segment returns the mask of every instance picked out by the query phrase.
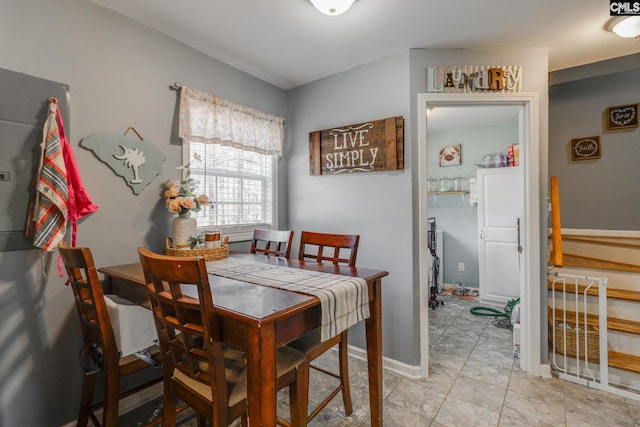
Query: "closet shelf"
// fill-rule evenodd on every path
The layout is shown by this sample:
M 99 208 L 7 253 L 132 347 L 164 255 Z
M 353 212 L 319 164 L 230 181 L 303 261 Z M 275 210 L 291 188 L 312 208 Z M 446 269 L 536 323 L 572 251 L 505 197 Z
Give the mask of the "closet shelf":
M 458 194 L 464 195 L 470 193 L 467 191 L 436 191 L 434 192 L 428 192 L 429 195 L 439 195 Z
M 470 193 L 467 191 L 436 191 L 434 192 L 428 192 L 428 195 L 432 195 L 433 196 L 433 200 L 437 203 L 437 196 L 440 195 L 461 195 L 463 203 L 465 200 L 465 196 Z

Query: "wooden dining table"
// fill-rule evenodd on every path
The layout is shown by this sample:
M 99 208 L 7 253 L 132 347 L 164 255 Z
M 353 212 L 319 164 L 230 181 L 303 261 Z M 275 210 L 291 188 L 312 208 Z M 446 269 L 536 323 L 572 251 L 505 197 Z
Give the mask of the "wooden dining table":
M 224 341 L 245 351 L 247 359 L 247 403 L 249 426 L 275 427 L 276 423 L 277 392 L 276 387 L 276 350 L 321 325 L 320 299 L 315 296 L 272 287 L 259 285 L 209 274 L 209 278 L 215 310 L 221 321 L 221 334 Z M 382 331 L 381 292 L 382 280 L 389 272 L 374 269 L 307 262 L 257 254 L 246 254 L 232 253 L 230 257 L 262 262 L 279 266 L 363 278 L 368 286 L 370 316 L 365 321 L 370 404 L 371 426 L 382 426 L 383 413 L 382 396 Z M 139 304 L 150 307 L 142 269 L 139 263 L 101 267 L 97 270 L 105 276 L 105 292 L 117 294 Z

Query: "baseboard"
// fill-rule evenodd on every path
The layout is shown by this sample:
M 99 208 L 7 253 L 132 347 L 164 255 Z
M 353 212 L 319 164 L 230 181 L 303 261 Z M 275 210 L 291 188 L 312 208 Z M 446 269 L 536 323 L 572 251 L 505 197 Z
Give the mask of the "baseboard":
M 389 358 L 383 356 L 383 368 L 392 372 L 410 379 L 418 379 L 422 378 L 420 366 L 409 365 L 399 361 Z M 348 350 L 349 355 L 360 360 L 367 361 L 367 354 L 366 349 L 361 349 L 361 348 L 349 345 Z
M 548 364 L 541 364 L 540 367 L 540 376 L 544 378 L 551 378 L 552 376 L 551 372 L 551 368 L 550 364 L 546 363 Z

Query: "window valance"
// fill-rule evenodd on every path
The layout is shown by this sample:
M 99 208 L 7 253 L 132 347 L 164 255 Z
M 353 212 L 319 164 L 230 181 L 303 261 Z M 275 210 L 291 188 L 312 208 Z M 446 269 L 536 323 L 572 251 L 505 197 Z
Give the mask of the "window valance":
M 180 95 L 179 118 L 179 136 L 185 140 L 194 142 L 213 143 L 265 154 L 272 154 L 281 155 L 284 139 L 284 120 L 277 116 L 264 113 L 256 110 L 198 90 L 182 86 Z

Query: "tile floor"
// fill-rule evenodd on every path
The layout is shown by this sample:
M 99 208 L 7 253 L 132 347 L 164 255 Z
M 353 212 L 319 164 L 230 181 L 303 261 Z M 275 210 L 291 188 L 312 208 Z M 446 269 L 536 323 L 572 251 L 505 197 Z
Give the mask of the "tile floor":
M 510 330 L 494 326 L 492 317 L 475 316 L 468 310 L 478 302 L 452 296 L 440 296 L 446 304 L 430 311 L 430 377 L 422 380 L 411 380 L 390 372 L 384 371 L 384 427 L 452 426 L 640 426 L 640 402 L 591 389 L 555 378 L 543 379 L 530 376 L 519 369 L 512 356 L 512 334 Z M 366 362 L 351 358 L 350 363 L 351 386 L 354 410 L 351 416 L 345 416 L 340 395 L 311 422 L 310 426 L 364 427 L 369 425 L 369 419 Z M 317 401 L 316 396 L 324 394 L 323 385 L 334 379 L 312 372 L 310 400 L 312 405 Z M 150 408 L 145 415 L 143 407 L 122 417 L 125 427 L 137 425 L 149 415 Z M 188 412 L 181 417 L 180 427 L 195 427 L 193 415 Z M 331 352 L 318 361 L 329 366 L 336 363 L 337 352 Z M 279 414 L 288 414 L 286 391 L 279 401 Z

